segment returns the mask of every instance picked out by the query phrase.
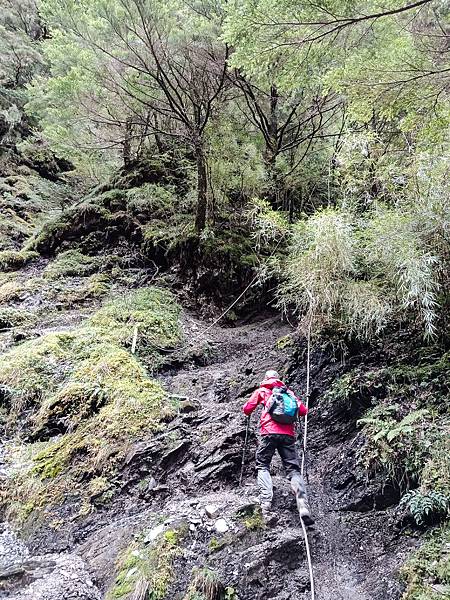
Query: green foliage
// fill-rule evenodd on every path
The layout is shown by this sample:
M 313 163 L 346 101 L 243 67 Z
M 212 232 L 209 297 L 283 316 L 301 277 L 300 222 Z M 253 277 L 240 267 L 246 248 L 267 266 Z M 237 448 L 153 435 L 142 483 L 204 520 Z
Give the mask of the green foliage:
M 384 440 L 388 443 L 394 442 L 398 438 L 408 436 L 415 432 L 416 425 L 417 421 L 421 421 L 429 415 L 429 410 L 423 409 L 413 411 L 407 415 L 400 421 L 394 419 L 386 418 L 386 413 L 394 412 L 398 410 L 398 406 L 394 405 L 390 405 L 385 407 L 374 409 L 371 417 L 367 417 L 359 420 L 359 423 L 368 426 L 369 434 L 371 438 L 374 442 L 378 442 Z M 375 414 L 380 414 L 380 410 L 384 411 L 383 418 L 378 418 Z
M 441 600 L 450 594 L 450 555 L 449 551 L 450 537 L 450 526 L 446 524 L 429 534 L 424 544 L 414 554 L 401 569 L 401 576 L 407 586 L 401 600 Z
M 417 490 L 411 490 L 404 495 L 401 500 L 401 504 L 408 508 L 418 525 L 423 525 L 426 520 L 449 516 L 450 511 L 450 495 L 447 496 L 440 492 L 432 490 L 424 494 Z
M 128 599 L 137 597 L 152 600 L 163 600 L 166 596 L 168 587 L 174 577 L 173 562 L 180 553 L 180 544 L 185 533 L 181 530 L 168 530 L 152 544 L 147 546 L 141 543 L 132 543 L 119 560 L 117 567 L 117 573 L 113 587 L 106 594 L 107 600 Z
M 280 269 L 285 279 L 278 292 L 279 305 L 285 308 L 293 305 L 298 312 L 309 311 L 314 315 L 316 329 L 338 327 L 351 336 L 367 338 L 379 333 L 388 325 L 414 315 L 421 321 L 426 336 L 434 336 L 437 332 L 436 322 L 442 315 L 445 300 L 438 295 L 446 256 L 432 254 L 439 249 L 431 245 L 429 237 L 422 228 L 423 223 L 413 208 L 398 210 L 381 208 L 365 219 L 341 209 L 329 209 L 318 212 L 307 220 L 293 226 L 289 255 Z
M 26 265 L 30 261 L 38 257 L 38 255 L 36 252 L 28 251 L 23 251 L 5 250 L 0 252 L 0 271 L 11 271 L 19 269 Z
M 257 198 L 252 199 L 248 212 L 248 217 L 252 225 L 253 232 L 253 236 L 255 240 L 256 247 L 258 250 L 263 246 L 271 242 L 281 240 L 288 232 L 288 223 L 285 215 L 278 211 L 273 210 L 268 202 Z

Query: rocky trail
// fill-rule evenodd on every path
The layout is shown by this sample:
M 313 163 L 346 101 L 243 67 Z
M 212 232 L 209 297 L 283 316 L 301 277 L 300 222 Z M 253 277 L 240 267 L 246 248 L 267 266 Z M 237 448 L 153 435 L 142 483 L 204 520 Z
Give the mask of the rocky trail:
M 269 367 L 279 369 L 296 391 L 305 389 L 302 350 L 280 342 L 292 333 L 291 327 L 270 315 L 232 327 L 210 326 L 189 314 L 183 324 L 190 347 L 171 356 L 160 378 L 179 404 L 178 414 L 163 431 L 131 447 L 120 474 L 120 491 L 109 504 L 101 505 L 82 519 L 69 519 L 64 527 L 51 529 L 37 523 L 26 543 L 20 542 L 5 522 L 0 533 L 0 597 L 10 600 L 97 600 L 105 597 L 106 589 L 111 585 L 118 556 L 131 541 L 145 534 L 144 543 L 150 545 L 168 528 L 183 523 L 187 530 L 180 553 L 175 560 L 175 576 L 166 598 L 183 599 L 194 567 L 209 567 L 240 600 L 281 600 L 310 598 L 309 581 L 303 537 L 292 494 L 277 457 L 273 464 L 275 492 L 274 505 L 279 522 L 270 529 L 248 519 L 255 509 L 257 494 L 254 466 L 257 420 L 253 415 L 242 489 L 237 487 L 246 425 L 240 407 Z M 400 597 L 400 587 L 393 574 L 405 556 L 405 542 L 395 538 L 389 506 L 377 506 L 377 492 L 368 488 L 354 457 L 359 443 L 355 417 L 337 442 L 342 417 L 337 411 L 321 405 L 321 394 L 342 366 L 320 352 L 312 356 L 312 373 L 315 380 L 308 455 L 308 490 L 316 524 L 310 532 L 317 600 L 393 600 Z

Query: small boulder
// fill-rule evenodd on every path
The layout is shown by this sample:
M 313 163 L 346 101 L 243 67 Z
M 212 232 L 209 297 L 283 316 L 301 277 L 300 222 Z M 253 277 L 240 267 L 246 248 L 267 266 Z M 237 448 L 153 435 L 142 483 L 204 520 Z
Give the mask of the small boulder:
M 214 526 L 215 526 L 216 531 L 219 533 L 226 533 L 229 529 L 229 527 L 225 519 L 221 518 L 216 521 Z
M 152 529 L 144 539 L 144 543 L 147 544 L 152 542 L 163 533 L 165 527 L 164 524 L 162 524 Z
M 216 505 L 211 505 L 213 504 L 205 506 L 205 512 L 208 517 L 212 519 L 218 515 L 219 509 Z

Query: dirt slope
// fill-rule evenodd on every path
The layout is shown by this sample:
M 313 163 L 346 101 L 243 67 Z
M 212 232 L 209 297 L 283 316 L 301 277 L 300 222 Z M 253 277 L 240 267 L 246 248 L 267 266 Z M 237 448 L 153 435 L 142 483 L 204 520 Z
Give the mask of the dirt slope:
M 274 461 L 275 506 L 279 519 L 277 526 L 265 528 L 258 522 L 246 524 L 247 515 L 253 515 L 257 493 L 254 468 L 257 419 L 252 417 L 252 429 L 242 489 L 238 484 L 245 420 L 239 408 L 269 367 L 277 368 L 299 392 L 304 386 L 303 341 L 293 345 L 278 342 L 291 333 L 291 327 L 276 317 L 266 317 L 231 328 L 215 326 L 205 331 L 207 324 L 187 315 L 184 325 L 191 343 L 188 349 L 174 354 L 160 378 L 171 392 L 184 400 L 177 417 L 168 423 L 164 431 L 132 446 L 121 471 L 121 491 L 109 504 L 101 505 L 83 518 L 68 520 L 62 528 L 53 530 L 37 524 L 25 538 L 26 547 L 20 546 L 11 530 L 4 523 L 0 541 L 0 575 L 4 584 L 0 596 L 12 600 L 57 600 L 61 599 L 98 600 L 113 585 L 118 557 L 131 542 L 144 534 L 150 548 L 165 529 L 184 526 L 184 538 L 174 560 L 172 576 L 165 598 L 185 599 L 195 567 L 212 569 L 229 592 L 227 597 L 242 600 L 280 600 L 310 598 L 309 583 L 302 533 L 295 510 L 295 502 L 278 460 Z M 310 533 L 318 600 L 394 600 L 400 598 L 400 587 L 394 575 L 406 552 L 405 542 L 395 538 L 394 502 L 382 500 L 384 491 L 367 483 L 354 457 L 360 441 L 356 428 L 357 413 L 348 415 L 322 404 L 323 393 L 343 368 L 324 352 L 313 353 L 314 396 L 311 414 L 308 465 L 309 494 L 317 525 Z M 227 532 L 216 532 L 218 519 L 224 519 Z M 215 512 L 210 519 L 204 509 L 212 504 Z M 365 357 L 357 355 L 351 359 L 355 365 Z

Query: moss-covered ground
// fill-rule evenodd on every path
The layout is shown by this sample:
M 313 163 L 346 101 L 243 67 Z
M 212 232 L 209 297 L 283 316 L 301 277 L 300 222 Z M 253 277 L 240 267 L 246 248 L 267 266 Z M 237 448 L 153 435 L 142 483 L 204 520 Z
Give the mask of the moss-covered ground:
M 167 290 L 151 287 L 130 291 L 108 301 L 80 325 L 69 331 L 53 332 L 24 342 L 3 353 L 0 363 L 0 386 L 9 411 L 5 425 L 11 434 L 21 425 L 21 430 L 33 443 L 17 449 L 17 453 L 26 452 L 28 459 L 21 463 L 27 465 L 15 473 L 12 484 L 7 491 L 9 511 L 23 517 L 23 507 L 45 505 L 62 501 L 66 494 L 83 497 L 99 493 L 99 482 L 109 491 L 117 469 L 133 441 L 158 429 L 162 418 L 166 418 L 174 410 L 161 385 L 150 377 L 149 370 L 156 371 L 163 360 L 161 350 L 174 346 L 182 339 L 179 321 L 180 310 L 172 295 Z M 138 352 L 131 354 L 132 337 L 137 325 L 137 347 L 145 362 L 141 362 Z
M 181 551 L 180 545 L 186 532 L 186 528 L 180 527 L 176 529 L 168 529 L 156 539 L 153 543 L 135 542 L 128 547 L 119 559 L 117 566 L 117 570 L 114 582 L 106 596 L 106 600 L 125 600 L 133 598 L 148 598 L 154 600 L 163 600 L 166 596 L 170 584 L 175 575 L 174 566 L 174 561 Z

